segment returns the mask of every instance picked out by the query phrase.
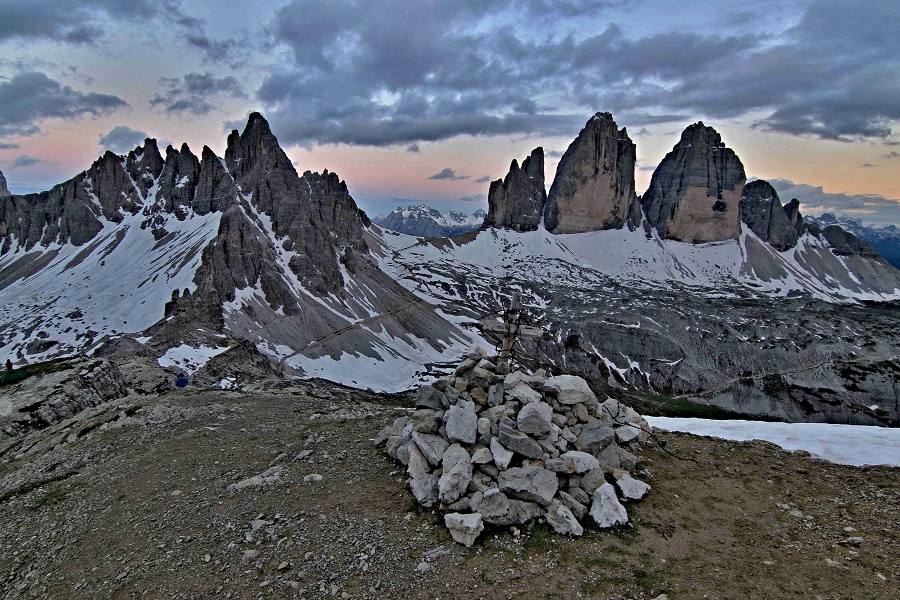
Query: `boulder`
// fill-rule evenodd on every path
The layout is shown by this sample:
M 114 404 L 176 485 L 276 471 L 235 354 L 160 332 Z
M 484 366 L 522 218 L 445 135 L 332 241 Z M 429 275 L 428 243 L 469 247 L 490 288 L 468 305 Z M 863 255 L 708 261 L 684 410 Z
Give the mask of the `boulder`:
M 543 449 L 538 442 L 516 428 L 515 422 L 508 418 L 504 418 L 500 424 L 498 440 L 506 448 L 532 459 L 540 459 L 543 455 Z
M 439 435 L 435 434 L 431 434 L 414 431 L 412 434 L 412 439 L 421 451 L 430 464 L 434 466 L 440 465 L 444 452 L 449 446 L 449 442 Z
M 568 474 L 579 473 L 579 474 L 594 470 L 599 469 L 600 465 L 598 459 L 589 453 L 577 451 L 571 451 L 561 454 L 559 458 L 545 461 L 546 468 L 555 472 Z
M 470 548 L 484 529 L 482 515 L 478 513 L 467 514 L 455 513 L 450 513 L 444 516 L 445 524 L 454 540 L 458 543 Z
M 408 480 L 409 485 L 412 493 L 420 505 L 426 508 L 430 508 L 437 504 L 439 495 L 438 486 L 439 478 L 434 473 L 423 473 Z
M 583 533 L 583 529 L 577 518 L 568 507 L 558 501 L 554 501 L 545 516 L 549 525 L 560 535 L 570 535 L 576 537 L 580 537 Z
M 609 483 L 605 483 L 594 492 L 592 499 L 592 504 L 589 513 L 599 527 L 606 528 L 624 524 L 628 522 L 628 518 L 627 511 L 617 499 L 613 486 Z
M 456 441 L 468 444 L 474 444 L 478 436 L 477 423 L 478 419 L 473 402 L 466 402 L 461 400 L 457 404 L 450 407 L 446 414 L 446 429 L 447 435 L 450 441 Z
M 517 417 L 517 425 L 519 431 L 529 434 L 543 435 L 550 431 L 552 424 L 551 420 L 553 412 L 552 406 L 542 401 L 538 401 L 526 405 L 521 409 Z
M 539 467 L 531 466 L 524 467 L 511 468 L 501 473 L 498 481 L 500 490 L 519 499 L 536 502 L 542 505 L 549 505 L 558 490 L 558 481 L 555 473 Z
M 503 446 L 498 438 L 492 438 L 490 444 L 490 450 L 493 456 L 494 463 L 499 470 L 506 470 L 513 458 L 514 453 Z
M 626 471 L 619 470 L 613 474 L 616 479 L 616 484 L 620 491 L 623 498 L 630 500 L 640 500 L 650 491 L 651 487 L 647 484 L 634 478 Z
M 549 378 L 545 381 L 545 387 L 555 393 L 559 403 L 563 405 L 573 405 L 581 403 L 585 404 L 588 408 L 597 406 L 597 398 L 585 380 L 581 377 L 569 375 L 561 375 Z
M 453 444 L 444 452 L 442 463 L 443 471 L 438 483 L 438 491 L 441 502 L 448 504 L 455 502 L 464 494 L 472 478 L 472 465 L 470 456 L 467 451 L 458 444 Z
M 590 423 L 583 426 L 581 432 L 578 436 L 575 443 L 578 450 L 591 453 L 595 456 L 608 446 L 614 441 L 615 435 L 613 428 L 608 425 L 601 423 Z

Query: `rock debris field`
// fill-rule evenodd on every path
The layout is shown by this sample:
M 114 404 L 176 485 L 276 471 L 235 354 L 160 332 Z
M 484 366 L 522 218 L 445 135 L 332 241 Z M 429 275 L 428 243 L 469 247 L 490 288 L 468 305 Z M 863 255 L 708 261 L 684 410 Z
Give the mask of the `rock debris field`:
M 559 418 L 578 405 L 559 404 L 550 421 L 562 430 L 582 425 L 581 434 L 563 448 L 537 433 L 525 433 L 541 447 L 541 457 L 514 456 L 503 472 L 478 444 L 453 441 L 471 457 L 475 489 L 446 504 L 439 479 L 436 504 L 427 509 L 407 486 L 408 471 L 373 443 L 404 417 L 425 427 L 428 422 L 414 395 L 386 396 L 350 390 L 322 382 L 291 382 L 252 392 L 190 389 L 152 396 L 132 395 L 85 410 L 74 417 L 20 437 L 0 439 L 0 598 L 613 598 L 895 598 L 900 585 L 896 553 L 900 512 L 900 485 L 895 469 L 840 466 L 791 453 L 764 442 L 730 442 L 681 434 L 660 434 L 643 442 L 610 441 L 635 458 L 623 471 L 654 488 L 639 502 L 626 503 L 628 523 L 602 529 L 590 514 L 597 495 L 576 496 L 592 469 L 581 475 L 563 455 L 579 451 L 578 440 L 591 423 L 560 424 Z M 553 473 L 558 487 L 541 502 L 526 500 L 506 472 L 531 466 Z M 465 516 L 480 506 L 484 529 L 470 547 L 456 542 L 445 521 L 452 503 Z M 553 512 L 573 511 L 564 491 L 589 512 L 579 520 L 582 536 L 555 534 Z M 517 509 L 501 514 L 488 510 L 501 493 L 511 506 L 536 505 L 542 511 L 524 522 Z M 500 418 L 493 440 L 513 446 L 514 430 Z M 529 428 L 519 399 L 518 414 L 505 414 L 520 433 Z M 603 480 L 621 497 L 621 480 L 605 470 Z M 554 396 L 535 383 L 536 373 L 524 382 L 545 400 Z M 483 414 L 493 407 L 479 404 L 474 385 L 466 390 Z M 456 428 L 436 418 L 444 403 L 433 417 L 438 431 Z M 504 382 L 504 406 L 515 401 Z M 475 382 L 475 368 L 462 378 Z
M 516 526 L 543 517 L 555 533 L 580 537 L 585 532 L 581 523 L 587 514 L 600 529 L 628 523 L 627 511 L 620 501 L 641 500 L 651 487 L 630 475 L 639 459 L 619 444 L 647 441 L 651 428 L 639 414 L 611 398 L 601 404 L 584 379 L 567 374 L 548 378 L 543 371 L 527 374 L 493 365 L 478 348 L 471 351 L 452 375 L 420 389 L 416 399 L 416 411 L 382 430 L 375 445 L 384 445 L 388 454 L 406 466 L 409 488 L 422 508 L 441 507 L 445 524 L 455 541 L 470 548 L 487 525 Z M 512 535 L 520 535 L 520 529 L 512 527 Z

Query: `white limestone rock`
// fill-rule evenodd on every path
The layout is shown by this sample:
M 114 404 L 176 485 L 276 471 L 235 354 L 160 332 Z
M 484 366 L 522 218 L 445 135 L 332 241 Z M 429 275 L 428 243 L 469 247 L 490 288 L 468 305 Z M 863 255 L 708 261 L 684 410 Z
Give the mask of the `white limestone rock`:
M 553 528 L 555 532 L 561 535 L 570 535 L 575 537 L 579 537 L 583 535 L 583 528 L 576 517 L 568 507 L 558 501 L 554 501 L 551 505 L 546 515 L 547 522 Z
M 520 411 L 517 417 L 517 424 L 519 431 L 529 434 L 543 435 L 551 431 L 553 410 L 549 404 L 541 401 L 537 401 L 525 405 Z
M 546 468 L 557 473 L 565 473 L 569 474 L 576 473 L 585 473 L 599 468 L 600 464 L 597 458 L 590 454 L 585 452 L 575 451 L 569 451 L 560 455 L 558 459 L 552 459 L 545 462 Z
M 484 529 L 483 519 L 480 513 L 463 514 L 459 513 L 449 513 L 444 516 L 445 524 L 454 540 L 458 543 L 470 548 Z
M 451 442 L 461 442 L 467 444 L 474 444 L 478 435 L 478 431 L 477 427 L 478 417 L 475 410 L 474 402 L 461 400 L 455 405 L 450 407 L 446 414 L 446 428 L 447 436 Z
M 549 470 L 534 466 L 521 467 L 508 469 L 501 473 L 498 481 L 500 490 L 519 499 L 536 502 L 545 506 L 550 504 L 558 489 L 558 480 L 556 474 Z
M 503 471 L 507 469 L 514 456 L 514 453 L 503 446 L 497 438 L 492 438 L 490 444 L 490 450 L 493 456 L 494 463 L 499 470 Z
M 597 398 L 584 379 L 580 377 L 569 375 L 561 375 L 548 378 L 544 386 L 554 391 L 560 404 L 565 405 L 574 405 L 580 403 L 584 403 L 589 407 L 593 407 L 597 405 Z
M 626 471 L 618 470 L 613 474 L 616 479 L 616 483 L 623 497 L 629 500 L 640 500 L 652 489 L 649 485 L 639 480 L 634 478 Z
M 465 492 L 472 478 L 473 473 L 471 459 L 467 451 L 458 444 L 453 444 L 444 452 L 442 461 L 443 471 L 438 483 L 439 499 L 446 504 L 450 504 L 458 500 Z
M 628 517 L 625 507 L 621 504 L 616 496 L 614 487 L 608 483 L 604 483 L 594 492 L 589 513 L 599 527 L 604 528 L 609 528 L 627 523 Z

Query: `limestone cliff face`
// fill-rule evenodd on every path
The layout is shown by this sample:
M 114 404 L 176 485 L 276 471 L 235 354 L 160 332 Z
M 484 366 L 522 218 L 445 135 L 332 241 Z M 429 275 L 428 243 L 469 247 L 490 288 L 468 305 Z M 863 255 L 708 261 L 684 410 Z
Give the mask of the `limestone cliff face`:
M 544 213 L 545 227 L 553 233 L 572 233 L 621 228 L 631 215 L 634 221 L 635 194 L 634 171 L 636 158 L 635 145 L 629 138 L 625 129 L 619 130 L 610 113 L 597 113 L 587 123 L 562 157 L 549 193 Z
M 488 198 L 489 209 L 484 222 L 485 227 L 507 228 L 517 231 L 533 231 L 539 227 L 544 206 L 547 198 L 545 185 L 543 148 L 539 147 L 531 152 L 530 156 L 524 159 L 521 168 L 516 160 L 512 161 L 509 171 L 504 180 L 496 180 L 491 183 Z
M 797 245 L 798 238 L 797 231 L 781 203 L 776 191 L 766 180 L 756 180 L 745 185 L 740 202 L 741 214 L 741 220 L 759 237 L 778 250 L 784 251 Z
M 1 170 L 0 170 L 0 199 L 5 199 L 11 197 L 11 194 L 8 189 L 7 185 L 7 181 Z
M 191 151 L 187 144 L 183 144 L 179 151 L 170 146 L 166 147 L 166 156 L 159 180 L 158 198 L 164 199 L 163 206 L 165 212 L 174 213 L 178 218 L 183 220 L 191 208 L 199 214 L 205 214 L 209 212 L 209 204 L 202 207 L 193 205 L 200 174 L 200 161 Z
M 712 128 L 699 122 L 685 129 L 679 142 L 665 157 L 653 174 L 650 187 L 641 199 L 648 223 L 657 229 L 661 237 L 696 243 L 716 241 L 737 238 L 740 233 L 740 201 L 746 177 L 743 166 L 736 154 L 722 143 L 720 135 Z

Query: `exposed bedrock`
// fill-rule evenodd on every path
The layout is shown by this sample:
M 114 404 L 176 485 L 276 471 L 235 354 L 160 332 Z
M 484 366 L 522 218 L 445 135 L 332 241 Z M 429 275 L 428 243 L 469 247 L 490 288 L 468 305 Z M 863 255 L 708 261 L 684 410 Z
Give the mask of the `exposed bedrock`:
M 797 230 L 782 205 L 775 189 L 766 180 L 755 180 L 745 185 L 743 191 L 740 204 L 741 212 L 741 220 L 761 239 L 780 251 L 784 251 L 795 246 L 798 240 Z M 796 219 L 800 219 L 799 212 L 796 212 Z
M 543 147 L 533 149 L 530 156 L 524 159 L 521 168 L 516 160 L 512 161 L 509 172 L 503 180 L 498 179 L 491 183 L 488 198 L 489 208 L 484 223 L 486 227 L 506 228 L 518 231 L 534 231 L 540 226 L 542 212 L 547 198 L 545 187 Z
M 588 122 L 568 148 L 560 161 L 544 210 L 545 225 L 548 231 L 555 233 L 575 233 L 608 229 L 619 229 L 628 221 L 632 229 L 640 223 L 640 213 L 635 192 L 634 173 L 636 159 L 635 145 L 628 136 L 625 128 L 619 130 L 611 114 L 598 112 Z
M 743 165 L 733 150 L 726 147 L 716 130 L 699 122 L 685 129 L 680 140 L 659 165 L 652 176 L 650 187 L 641 200 L 648 222 L 658 230 L 660 237 L 696 243 L 710 242 L 737 238 L 740 233 L 740 201 L 746 177 Z

